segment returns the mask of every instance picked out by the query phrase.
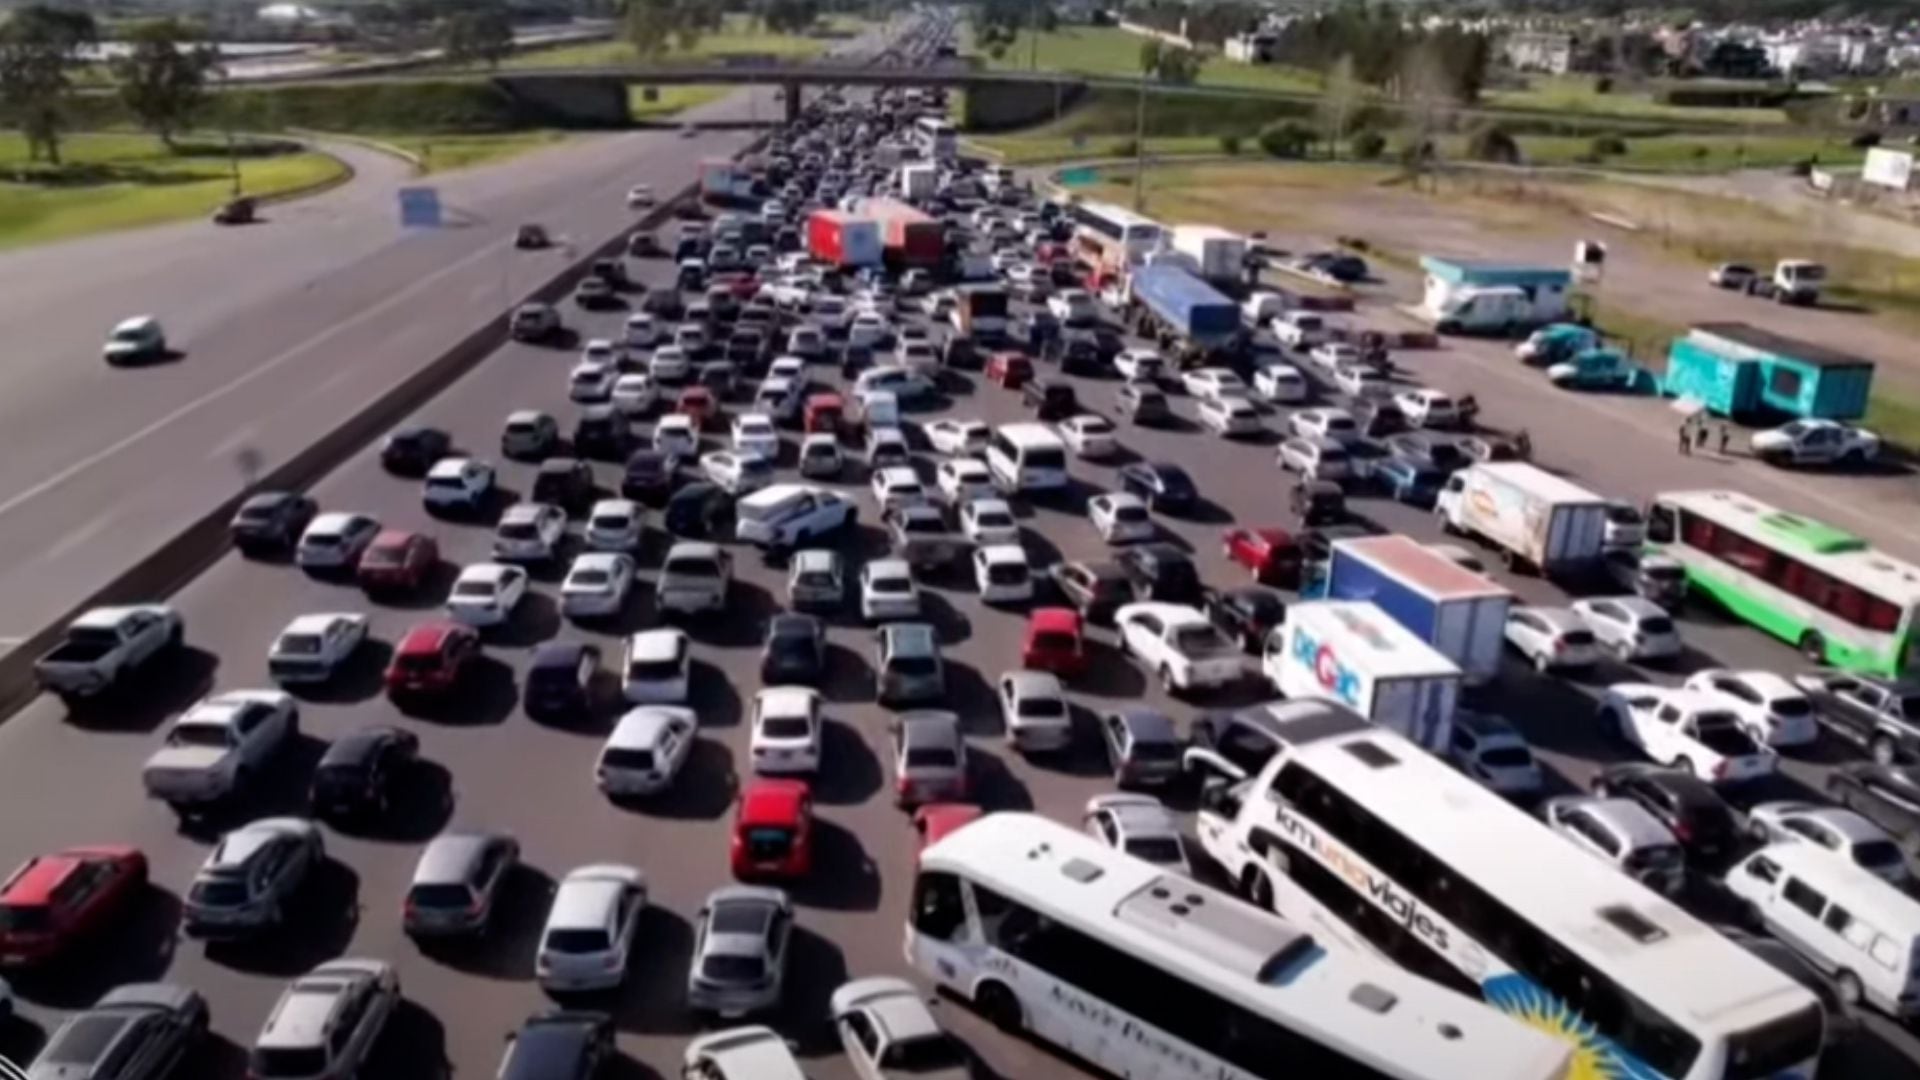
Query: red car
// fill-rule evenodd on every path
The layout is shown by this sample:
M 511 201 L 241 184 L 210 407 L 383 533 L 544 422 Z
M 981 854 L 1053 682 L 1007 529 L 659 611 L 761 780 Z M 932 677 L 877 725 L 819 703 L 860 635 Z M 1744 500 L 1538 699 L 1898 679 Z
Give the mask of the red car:
M 382 591 L 416 591 L 422 586 L 440 559 L 436 541 L 428 535 L 396 529 L 387 529 L 378 533 L 363 555 L 358 567 L 358 579 L 363 589 L 370 593 Z
M 11 966 L 35 964 L 52 958 L 79 937 L 94 933 L 129 909 L 148 880 L 148 860 L 138 849 L 122 846 L 75 847 L 55 854 L 32 857 L 0 885 L 0 964 Z
M 987 380 L 1008 389 L 1019 389 L 1033 377 L 1033 365 L 1028 357 L 1020 353 L 1003 351 L 993 354 L 986 365 L 985 374 Z
M 1077 610 L 1061 607 L 1047 607 L 1033 610 L 1029 617 L 1022 648 L 1022 663 L 1025 668 L 1048 671 L 1066 678 L 1081 674 L 1086 666 L 1082 619 Z
M 677 412 L 691 417 L 697 427 L 704 429 L 714 418 L 717 412 L 716 402 L 712 390 L 703 386 L 693 386 L 682 390 L 676 408 Z
M 816 393 L 806 399 L 804 410 L 804 429 L 807 434 L 824 433 L 838 435 L 844 418 L 845 402 L 841 395 L 833 393 Z
M 1289 531 L 1278 528 L 1236 528 L 1225 529 L 1222 536 L 1223 550 L 1228 559 L 1247 568 L 1256 581 L 1292 587 L 1298 585 L 1302 561 L 1301 548 Z
M 810 872 L 812 856 L 812 797 L 806 782 L 790 779 L 758 779 L 749 784 L 738 799 L 730 849 L 731 872 L 740 880 L 802 878 Z
M 917 860 L 919 852 L 965 825 L 982 817 L 985 812 L 980 806 L 963 803 L 931 803 L 919 807 L 912 816 L 912 824 L 919 837 L 916 855 Z
M 444 696 L 457 688 L 471 665 L 479 657 L 479 634 L 473 628 L 454 622 L 439 620 L 414 626 L 402 639 L 385 674 L 385 684 L 390 696 L 396 699 Z

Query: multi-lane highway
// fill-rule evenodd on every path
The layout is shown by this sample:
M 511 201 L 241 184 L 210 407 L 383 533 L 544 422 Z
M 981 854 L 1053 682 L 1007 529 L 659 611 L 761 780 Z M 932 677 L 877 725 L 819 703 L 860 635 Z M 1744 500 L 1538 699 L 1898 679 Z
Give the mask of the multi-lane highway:
M 378 693 L 378 670 L 393 642 L 436 606 L 373 606 L 351 588 L 312 581 L 290 566 L 227 558 L 177 596 L 193 651 L 135 710 L 77 723 L 46 698 L 0 728 L 0 784 L 10 811 L 0 826 L 0 866 L 60 845 L 100 841 L 138 844 L 152 859 L 157 892 L 132 928 L 57 974 L 16 980 L 29 1026 L 10 1033 L 16 1054 L 55 1016 L 125 979 L 166 975 L 208 995 L 219 1039 L 190 1075 L 225 1080 L 288 976 L 332 955 L 378 955 L 398 964 L 409 1004 L 368 1079 L 429 1077 L 445 1062 L 460 1076 L 485 1075 L 498 1058 L 501 1035 L 549 1003 L 532 980 L 531 950 L 553 882 L 577 864 L 614 859 L 645 868 L 659 908 L 640 935 L 631 988 L 603 1003 L 617 1018 L 626 1076 L 671 1075 L 693 1024 L 680 1003 L 693 917 L 706 891 L 727 881 L 727 815 L 744 767 L 761 620 L 784 602 L 783 573 L 742 549 L 730 617 L 696 627 L 695 699 L 703 724 L 701 747 L 672 797 L 637 811 L 611 807 L 592 785 L 592 765 L 607 725 L 568 730 L 531 722 L 514 704 L 531 646 L 542 640 L 592 638 L 617 657 L 617 637 L 589 634 L 559 618 L 550 581 L 488 647 L 490 673 L 467 708 L 439 722 L 404 718 Z M 208 848 L 212 831 L 179 829 L 171 811 L 142 797 L 137 772 L 170 714 L 204 691 L 264 685 L 268 642 L 296 614 L 339 609 L 371 611 L 376 640 L 338 692 L 303 704 L 303 740 L 248 814 L 304 811 L 304 783 L 325 742 L 369 723 L 402 723 L 421 734 L 425 762 L 401 819 L 378 835 L 327 834 L 333 862 L 284 934 L 260 946 L 210 950 L 175 938 L 178 900 Z M 845 976 L 899 971 L 913 835 L 885 792 L 885 711 L 874 705 L 869 630 L 844 621 L 835 626 L 826 758 L 817 791 L 825 827 L 815 876 L 795 891 L 802 931 L 787 1005 L 775 1023 L 799 1043 L 814 1076 L 846 1076 L 821 1027 L 826 995 Z M 1499 347 L 1467 344 L 1402 360 L 1441 388 L 1478 393 L 1487 422 L 1530 427 L 1543 460 L 1603 492 L 1637 498 L 1665 488 L 1732 484 L 1793 505 L 1753 463 L 1675 457 L 1671 447 L 1585 399 L 1549 390 L 1543 380 L 1500 377 L 1512 362 Z M 983 802 L 1076 820 L 1087 796 L 1108 788 L 1093 752 L 1038 766 L 1004 748 L 989 683 L 1016 660 L 1020 613 L 981 606 L 969 585 L 936 586 L 930 605 L 946 641 L 954 705 L 969 721 Z M 447 824 L 501 826 L 520 837 L 527 866 L 508 894 L 501 933 L 475 951 L 427 957 L 400 932 L 399 901 L 423 842 Z M 1131 454 L 1181 463 L 1200 480 L 1207 502 L 1195 519 L 1161 522 L 1215 584 L 1239 580 L 1218 552 L 1219 525 L 1278 521 L 1285 478 L 1273 468 L 1271 444 L 1223 442 L 1188 427 L 1124 432 Z M 565 418 L 569 351 L 511 344 L 422 411 L 419 419 L 450 429 L 461 446 L 490 458 L 509 410 L 540 407 Z M 1623 751 L 1594 733 L 1585 689 L 1514 668 L 1488 703 L 1516 720 L 1567 779 L 1576 784 Z M 489 530 L 434 522 L 420 508 L 418 484 L 388 476 L 364 453 L 315 489 L 324 508 L 370 512 L 389 524 L 433 531 L 453 564 L 485 559 Z M 1679 672 L 1710 661 L 1793 670 L 1796 658 L 1751 630 L 1694 614 L 1683 623 L 1692 650 Z M 1184 719 L 1194 706 L 1166 700 L 1105 638 L 1074 697 L 1089 710 L 1145 697 Z M 1860 1045 L 1834 1054 L 1824 1076 L 1919 1075 L 1920 1048 L 1904 1031 L 1876 1022 Z M 1033 509 L 1024 538 L 1035 562 L 1100 556 L 1104 546 L 1072 506 Z M 940 1008 L 1002 1075 L 1070 1075 L 1074 1067 L 1046 1052 L 990 1034 L 959 1006 Z M 997 423 L 1027 417 L 1017 396 L 965 375 L 943 411 Z M 1437 540 L 1427 515 L 1372 501 L 1364 508 L 1390 527 Z M 615 336 L 621 315 L 567 313 L 583 336 Z M 1114 465 L 1075 464 L 1083 492 L 1111 486 Z M 1106 410 L 1116 383 L 1076 378 L 1083 402 Z M 845 478 L 869 523 L 876 517 L 859 471 Z M 1805 761 L 1775 791 L 1815 781 L 1822 765 Z M 651 598 L 643 589 L 626 627 L 653 624 Z M 505 464 L 504 484 L 525 492 L 531 471 Z M 1509 583 L 1534 600 L 1554 592 L 1534 578 Z M 867 527 L 855 545 L 863 557 L 880 550 L 879 534 Z M 665 546 L 655 530 L 645 562 L 651 573 Z M 635 264 L 657 286 L 664 263 Z M 614 467 L 600 465 L 600 484 L 613 487 Z

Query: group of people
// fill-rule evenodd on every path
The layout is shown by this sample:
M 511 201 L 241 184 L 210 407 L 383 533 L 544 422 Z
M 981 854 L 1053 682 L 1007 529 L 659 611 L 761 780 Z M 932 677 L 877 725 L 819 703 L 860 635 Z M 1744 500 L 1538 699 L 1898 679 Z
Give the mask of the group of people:
M 1704 413 L 1695 412 L 1681 422 L 1678 432 L 1680 454 L 1689 456 L 1696 450 L 1704 450 L 1709 437 L 1709 422 Z M 1722 456 L 1727 455 L 1731 434 L 1729 426 L 1724 420 L 1717 424 L 1717 451 Z

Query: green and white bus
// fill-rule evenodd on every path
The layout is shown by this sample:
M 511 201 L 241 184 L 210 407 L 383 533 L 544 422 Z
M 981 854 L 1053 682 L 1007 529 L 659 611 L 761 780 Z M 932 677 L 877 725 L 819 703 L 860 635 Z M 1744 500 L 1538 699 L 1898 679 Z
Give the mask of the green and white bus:
M 1920 620 L 1920 568 L 1870 547 L 1863 539 L 1813 519 L 1775 508 L 1739 492 L 1713 490 L 1657 494 L 1648 511 L 1648 545 L 1682 563 L 1692 592 L 1709 597 L 1730 612 L 1796 647 L 1811 660 L 1859 672 L 1897 678 L 1920 669 L 1920 650 L 1915 647 L 1916 622 Z

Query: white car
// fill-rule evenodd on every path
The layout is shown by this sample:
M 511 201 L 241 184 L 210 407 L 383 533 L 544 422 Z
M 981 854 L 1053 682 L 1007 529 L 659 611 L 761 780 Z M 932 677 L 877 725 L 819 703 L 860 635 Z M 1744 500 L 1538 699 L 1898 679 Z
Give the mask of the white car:
M 1200 426 L 1222 437 L 1230 438 L 1254 436 L 1265 430 L 1258 408 L 1249 399 L 1236 397 L 1218 399 L 1200 400 L 1195 412 Z
M 1024 548 L 1017 544 L 984 545 L 974 549 L 972 561 L 976 586 L 984 603 L 1023 603 L 1031 600 L 1035 589 L 1031 567 Z
M 575 558 L 561 586 L 561 610 L 566 617 L 578 619 L 616 616 L 623 610 L 634 581 L 635 565 L 632 557 L 624 553 L 597 551 L 580 554 Z
M 306 614 L 295 618 L 276 638 L 269 650 L 268 670 L 277 682 L 288 685 L 323 683 L 330 680 L 367 639 L 369 624 L 367 616 L 355 613 Z
M 1325 343 L 1330 335 L 1330 329 L 1325 319 L 1317 313 L 1303 310 L 1284 311 L 1273 317 L 1269 324 L 1270 330 L 1282 346 L 1297 349 L 1306 349 Z
M 1520 798 L 1539 794 L 1544 782 L 1543 774 L 1528 742 L 1513 725 L 1501 716 L 1462 708 L 1455 711 L 1445 756 L 1456 768 L 1496 792 L 1511 798 Z
M 1091 293 L 1081 289 L 1065 289 L 1047 298 L 1047 310 L 1063 324 L 1071 326 L 1087 324 L 1099 320 L 1099 311 L 1097 303 Z
M 774 471 L 772 465 L 762 457 L 731 451 L 715 451 L 700 455 L 699 466 L 706 479 L 728 494 L 739 496 L 762 489 L 772 482 Z
M 647 372 L 657 382 L 683 382 L 692 374 L 692 362 L 687 350 L 677 343 L 657 347 L 649 359 Z
M 830 996 L 830 1016 L 858 1080 L 907 1080 L 911 1077 L 927 1080 L 965 1080 L 970 1075 L 968 1050 L 941 1027 L 918 988 L 904 979 L 883 976 L 857 979 L 839 987 Z M 756 1075 L 756 1080 L 787 1080 L 786 1074 L 769 1069 Z M 721 1077 L 714 1080 L 745 1080 L 741 1077 Z
M 806 381 L 806 361 L 801 357 L 793 355 L 782 355 L 773 359 L 769 365 L 767 375 L 768 379 L 789 379 L 797 385 L 804 386 Z
M 1597 715 L 1602 731 L 1637 747 L 1656 763 L 1680 769 L 1710 783 L 1737 783 L 1771 775 L 1777 767 L 1777 754 L 1753 738 L 1733 711 L 1718 696 L 1642 683 L 1619 683 L 1606 689 Z
M 1716 668 L 1702 670 L 1690 675 L 1684 684 L 1684 688 L 1718 696 L 1733 711 L 1756 739 L 1773 748 L 1808 746 L 1818 740 L 1819 728 L 1815 709 L 1810 699 L 1786 678 L 1771 672 L 1754 670 L 1740 671 Z
M 804 385 L 801 381 L 782 376 L 770 376 L 761 382 L 754 395 L 753 408 L 779 422 L 793 422 L 800 417 L 804 404 Z M 777 434 L 774 445 L 777 451 Z
M 587 341 L 583 347 L 581 357 L 577 366 L 587 366 L 617 368 L 622 358 L 622 350 L 610 339 L 595 338 Z
M 1304 374 L 1294 365 L 1282 363 L 1268 363 L 1259 368 L 1254 375 L 1253 387 L 1257 395 L 1267 401 L 1280 404 L 1295 404 L 1306 401 L 1311 395 L 1311 388 Z
M 1110 458 L 1119 451 L 1118 433 L 1111 422 L 1100 416 L 1088 414 L 1072 417 L 1058 424 L 1057 429 L 1063 443 L 1078 456 L 1093 460 Z
M 492 547 L 494 559 L 504 562 L 544 562 L 556 557 L 566 532 L 567 518 L 564 510 L 552 504 L 523 502 L 511 506 L 503 513 L 495 531 Z
M 700 443 L 699 429 L 693 417 L 678 412 L 660 418 L 655 427 L 651 441 L 653 450 L 684 460 L 698 454 Z
M 845 455 L 835 435 L 828 433 L 815 433 L 804 436 L 800 446 L 797 463 L 799 473 L 803 478 L 816 479 L 826 479 L 838 477 L 844 469 Z
M 1344 444 L 1358 440 L 1362 435 L 1355 419 L 1348 410 L 1337 408 L 1315 408 L 1298 411 L 1288 416 L 1288 430 L 1295 436 L 1311 439 L 1328 439 Z
M 701 1080 L 807 1080 L 807 1075 L 794 1054 L 793 1043 L 772 1029 L 758 1024 L 734 1027 L 699 1036 L 689 1042 L 684 1052 L 681 1076 Z
M 659 345 L 665 336 L 663 327 L 653 315 L 643 312 L 628 315 L 624 325 L 624 335 L 626 344 L 630 348 L 650 349 Z
M 656 795 L 670 787 L 690 756 L 697 737 L 698 719 L 693 710 L 684 706 L 649 705 L 632 709 L 622 716 L 609 736 L 595 765 L 596 784 L 610 798 Z
M 627 194 L 626 201 L 629 208 L 647 208 L 655 205 L 655 198 L 651 184 L 637 184 L 630 188 Z
M 298 730 L 298 709 L 291 695 L 277 691 L 232 691 L 201 700 L 172 722 L 162 747 L 149 756 L 142 769 L 142 782 L 149 796 L 180 808 L 201 806 L 234 796 L 267 766 Z
M 813 774 L 819 771 L 822 759 L 823 729 L 820 694 L 811 688 L 795 686 L 776 686 L 760 690 L 755 696 L 751 723 L 750 754 L 754 773 L 770 775 Z
M 442 458 L 431 467 L 423 483 L 422 500 L 428 511 L 476 511 L 484 507 L 495 489 L 496 475 L 492 466 L 479 460 L 463 457 Z
M 1083 827 L 1088 834 L 1118 850 L 1183 875 L 1191 876 L 1192 871 L 1184 837 L 1177 818 L 1160 800 L 1150 795 L 1116 792 L 1090 797 L 1083 814 Z
M 958 505 L 978 499 L 992 497 L 996 492 L 991 473 L 982 461 L 969 457 L 957 457 L 941 461 L 936 468 L 936 486 L 950 505 Z
M 1249 395 L 1250 391 L 1245 382 L 1233 371 L 1223 368 L 1200 368 L 1182 375 L 1182 387 L 1187 394 L 1203 401 L 1215 401 L 1226 398 L 1243 398 Z
M 1115 492 L 1094 496 L 1088 500 L 1087 514 L 1096 531 L 1104 541 L 1110 544 L 1129 543 L 1154 539 L 1158 532 L 1146 502 L 1137 496 L 1124 492 Z
M 1124 646 L 1140 665 L 1156 676 L 1165 690 L 1184 692 L 1230 685 L 1240 680 L 1245 672 L 1240 646 L 1226 638 L 1201 612 L 1189 606 L 1160 602 L 1145 602 L 1122 605 L 1113 616 Z
M 1603 861 L 1652 890 L 1670 896 L 1675 894 L 1685 885 L 1685 853 L 1671 831 L 1644 806 L 1630 799 L 1575 795 L 1550 798 L 1541 805 L 1541 815 L 1549 829 L 1582 850 Z
M 1651 601 L 1638 596 L 1629 595 L 1578 600 L 1571 607 L 1589 627 L 1601 648 L 1610 651 L 1623 661 L 1665 660 L 1679 656 L 1683 648 L 1678 628 L 1667 611 Z
M 1789 800 L 1760 803 L 1748 811 L 1747 826 L 1750 837 L 1758 844 L 1802 842 L 1863 869 L 1903 889 L 1911 877 L 1900 843 L 1879 826 L 1853 810 L 1806 802 Z
M 1123 349 L 1115 358 L 1114 367 L 1117 373 L 1129 383 L 1154 383 L 1164 374 L 1166 367 L 1164 359 L 1155 350 L 1140 348 Z
M 1460 420 L 1459 408 L 1454 398 L 1442 391 L 1431 388 L 1420 388 L 1396 393 L 1391 400 L 1411 425 L 1416 427 L 1443 428 L 1456 426 Z
M 1830 420 L 1809 418 L 1795 420 L 1776 428 L 1755 432 L 1749 439 L 1753 454 L 1764 462 L 1776 465 L 1842 464 L 1852 466 L 1863 465 L 1879 457 L 1882 447 L 1881 437 L 1869 431 Z
M 1583 618 L 1569 608 L 1516 605 L 1509 608 L 1504 633 L 1505 641 L 1540 671 L 1589 669 L 1599 660 L 1600 652 L 1595 637 Z
M 620 375 L 614 382 L 610 395 L 612 403 L 623 414 L 630 416 L 643 415 L 652 411 L 660 405 L 661 397 L 659 387 L 650 375 L 642 373 Z
M 952 419 L 940 419 L 924 425 L 924 432 L 934 453 L 952 456 L 979 456 L 984 454 L 991 438 L 991 428 L 981 420 Z
M 1347 365 L 1360 363 L 1365 358 L 1357 346 L 1343 342 L 1325 342 L 1313 347 L 1309 353 L 1309 358 L 1312 363 L 1326 373 L 1332 373 Z
M 701 353 L 714 344 L 711 333 L 703 322 L 689 322 L 677 325 L 673 332 L 672 341 L 674 347 L 680 350 L 690 358 Z
M 914 470 L 907 466 L 891 466 L 876 470 L 871 481 L 871 488 L 875 500 L 882 511 L 895 506 L 930 504 L 929 496 Z
M 1353 463 L 1343 444 L 1335 440 L 1320 438 L 1292 437 L 1282 441 L 1275 454 L 1276 464 L 1284 470 L 1295 471 L 1312 480 L 1340 481 L 1353 472 Z
M 755 413 L 745 413 L 735 418 L 732 424 L 732 439 L 734 451 L 744 457 L 756 457 L 771 463 L 777 462 L 780 454 L 780 436 L 771 418 L 765 414 Z
M 379 521 L 367 515 L 341 512 L 328 512 L 317 515 L 305 529 L 297 545 L 295 558 L 298 565 L 305 570 L 334 570 L 354 567 L 381 528 Z
M 937 388 L 932 379 L 922 372 L 898 365 L 880 365 L 861 372 L 855 379 L 852 393 L 858 398 L 878 392 L 890 393 L 903 402 L 933 394 Z
M 1020 540 L 1020 529 L 1010 504 L 1000 498 L 974 500 L 963 504 L 959 511 L 961 530 L 968 540 L 977 545 L 1017 544 Z
M 1383 398 L 1392 393 L 1392 384 L 1384 374 L 1370 365 L 1359 363 L 1345 364 L 1334 373 L 1334 382 L 1337 388 L 1354 398 Z
M 601 403 L 609 400 L 614 385 L 619 375 L 618 367 L 610 363 L 593 363 L 583 362 L 573 368 L 569 375 L 568 392 L 570 400 L 579 403 Z
M 622 684 L 625 700 L 635 704 L 678 704 L 686 702 L 690 686 L 690 642 L 685 632 L 677 628 L 668 627 L 639 631 L 627 637 L 622 666 Z
M 910 447 L 903 430 L 895 426 L 876 423 L 869 427 L 866 436 L 864 452 L 869 469 L 874 471 L 890 467 L 910 467 L 912 458 Z
M 807 360 L 818 360 L 825 354 L 827 347 L 826 335 L 820 327 L 811 325 L 802 325 L 794 328 L 788 335 L 786 352 Z
M 586 520 L 583 536 L 586 546 L 595 551 L 632 553 L 642 545 L 644 509 L 638 502 L 625 499 L 604 499 L 593 503 Z
M 913 579 L 910 564 L 901 559 L 886 558 L 867 561 L 862 567 L 859 580 L 861 616 L 867 623 L 917 618 L 922 610 L 918 585 Z
M 889 340 L 893 332 L 891 327 L 885 319 L 876 312 L 866 311 L 854 316 L 849 323 L 847 331 L 848 346 L 874 348 Z
M 999 680 L 997 690 L 1007 742 L 1023 753 L 1065 751 L 1072 743 L 1072 715 L 1065 689 L 1058 676 L 1051 673 L 1021 669 L 1004 673 Z
M 481 563 L 464 568 L 454 582 L 445 606 L 450 617 L 459 622 L 481 628 L 501 625 L 509 621 L 525 594 L 528 586 L 528 573 L 519 567 L 496 563 Z
M 950 316 L 957 305 L 957 294 L 952 290 L 943 289 L 931 292 L 921 300 L 921 307 L 924 314 L 936 321 L 943 320 Z
M 535 958 L 536 977 L 542 987 L 552 993 L 611 989 L 624 983 L 639 922 L 648 905 L 647 884 L 640 870 L 619 864 L 594 864 L 570 871 L 555 890 Z

